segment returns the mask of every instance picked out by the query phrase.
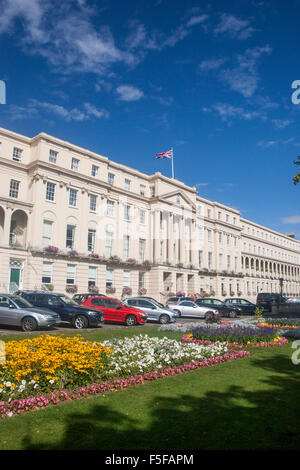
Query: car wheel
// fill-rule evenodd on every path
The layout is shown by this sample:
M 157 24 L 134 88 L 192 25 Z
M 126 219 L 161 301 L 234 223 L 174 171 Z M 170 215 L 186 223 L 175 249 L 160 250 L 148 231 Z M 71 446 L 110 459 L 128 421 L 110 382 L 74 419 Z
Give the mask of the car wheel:
M 88 320 L 82 315 L 77 315 L 74 320 L 74 327 L 77 329 L 83 329 L 87 327 L 88 325 Z
M 125 320 L 125 325 L 128 326 L 132 326 L 136 325 L 137 321 L 135 316 L 133 315 L 128 315 Z
M 178 317 L 179 319 L 181 316 L 181 312 L 178 310 L 173 310 L 174 312 Z
M 22 331 L 33 331 L 37 329 L 37 323 L 35 319 L 31 317 L 25 317 L 22 321 L 21 325 Z
M 229 317 L 232 318 L 236 318 L 237 316 L 237 315 L 236 311 L 233 310 L 229 312 Z
M 206 312 L 204 318 L 206 319 L 204 320 L 208 319 L 211 315 L 213 315 L 215 314 L 211 311 L 207 311 L 209 312 Z
M 162 324 L 167 324 L 169 321 L 169 316 L 165 314 L 162 314 L 159 318 L 159 323 Z

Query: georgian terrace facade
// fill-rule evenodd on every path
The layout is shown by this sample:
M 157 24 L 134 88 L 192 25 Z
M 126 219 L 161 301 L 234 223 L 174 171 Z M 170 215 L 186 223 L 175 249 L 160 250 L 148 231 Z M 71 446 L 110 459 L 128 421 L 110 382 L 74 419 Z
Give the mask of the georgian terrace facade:
M 85 292 L 93 285 L 101 292 L 121 298 L 124 287 L 130 288 L 133 296 L 143 292 L 163 302 L 168 294 L 181 291 L 187 294 L 207 294 L 222 298 L 233 295 L 255 300 L 258 291 L 280 292 L 279 279 L 283 279 L 283 292 L 289 295 L 300 295 L 300 241 L 241 218 L 238 210 L 199 197 L 195 187 L 190 187 L 175 179 L 168 178 L 159 173 L 148 175 L 112 161 L 108 158 L 43 133 L 31 138 L 0 128 L 0 291 L 14 291 L 17 287 L 23 289 L 51 289 L 61 293 L 74 291 Z

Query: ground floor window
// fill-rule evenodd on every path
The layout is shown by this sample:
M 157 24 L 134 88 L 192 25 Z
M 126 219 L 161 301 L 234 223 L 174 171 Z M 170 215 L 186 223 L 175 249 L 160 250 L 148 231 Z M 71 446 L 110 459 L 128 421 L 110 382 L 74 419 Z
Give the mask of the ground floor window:
M 42 273 L 42 283 L 45 284 L 51 284 L 52 282 L 52 263 L 50 262 L 43 262 Z

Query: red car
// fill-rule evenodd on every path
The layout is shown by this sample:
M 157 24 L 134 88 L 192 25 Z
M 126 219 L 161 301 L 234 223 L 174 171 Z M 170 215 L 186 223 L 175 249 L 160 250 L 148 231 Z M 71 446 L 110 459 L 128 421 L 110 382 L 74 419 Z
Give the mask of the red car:
M 91 297 L 84 301 L 81 305 L 98 308 L 103 311 L 104 315 L 104 321 L 109 322 L 114 322 L 123 323 L 128 326 L 133 326 L 137 324 L 142 324 L 146 323 L 147 319 L 147 314 L 141 310 L 123 305 L 122 303 L 113 298 L 103 297 Z

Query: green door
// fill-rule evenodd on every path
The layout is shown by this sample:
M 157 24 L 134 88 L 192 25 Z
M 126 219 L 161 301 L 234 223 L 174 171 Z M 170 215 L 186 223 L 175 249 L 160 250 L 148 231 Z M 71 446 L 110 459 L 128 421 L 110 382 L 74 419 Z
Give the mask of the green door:
M 11 268 L 10 273 L 10 283 L 15 283 L 19 288 L 20 280 L 20 269 L 15 268 Z

